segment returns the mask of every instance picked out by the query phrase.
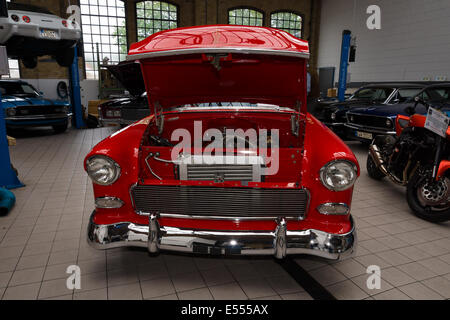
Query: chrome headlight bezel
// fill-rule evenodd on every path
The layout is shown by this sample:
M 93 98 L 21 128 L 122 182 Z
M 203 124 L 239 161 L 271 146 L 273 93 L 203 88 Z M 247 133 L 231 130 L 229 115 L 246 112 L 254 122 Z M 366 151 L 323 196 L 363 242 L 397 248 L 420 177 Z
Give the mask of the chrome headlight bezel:
M 10 107 L 6 109 L 6 114 L 8 117 L 12 117 L 16 115 L 17 113 L 17 111 L 15 107 Z
M 339 160 L 334 160 L 327 163 L 320 169 L 319 175 L 321 183 L 328 189 L 332 191 L 343 191 L 348 189 L 352 187 L 356 181 L 358 174 L 357 166 L 351 161 L 342 159 L 337 159 Z M 327 178 L 330 173 L 329 171 L 332 167 L 338 165 L 346 165 L 352 175 L 347 184 L 343 185 L 333 185 L 329 183 Z
M 385 123 L 387 128 L 392 128 L 393 126 L 393 121 L 389 118 L 386 119 L 386 123 Z
M 110 185 L 117 181 L 121 174 L 121 169 L 118 163 L 109 157 L 104 155 L 93 155 L 86 160 L 86 171 L 88 175 L 94 183 L 105 186 Z M 109 178 L 107 180 L 103 179 L 103 181 L 95 177 L 92 168 L 92 162 L 97 160 L 98 161 L 104 161 L 103 169 L 106 165 L 107 168 L 113 171 Z
M 332 121 L 336 120 L 337 117 L 336 112 L 331 113 L 331 117 L 330 115 L 331 120 L 334 120 Z

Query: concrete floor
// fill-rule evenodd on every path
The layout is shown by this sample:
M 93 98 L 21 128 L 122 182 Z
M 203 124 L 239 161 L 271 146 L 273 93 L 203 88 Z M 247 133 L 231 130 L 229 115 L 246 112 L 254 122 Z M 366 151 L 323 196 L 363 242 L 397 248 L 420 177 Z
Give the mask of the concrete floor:
M 6 217 L 0 217 L 0 298 L 5 299 L 241 299 L 311 299 L 310 295 L 299 285 L 271 258 L 256 259 L 204 258 L 165 254 L 150 258 L 144 250 L 122 248 L 106 251 L 96 251 L 87 245 L 85 237 L 87 221 L 93 208 L 93 197 L 91 183 L 83 169 L 82 163 L 85 155 L 96 143 L 111 133 L 112 127 L 86 130 L 70 130 L 63 134 L 53 135 L 52 131 L 44 129 L 22 134 L 17 138 L 17 146 L 10 148 L 12 161 L 26 187 L 13 190 L 18 200 L 15 207 Z M 434 224 L 418 219 L 410 213 L 405 200 L 404 189 L 386 181 L 372 181 L 365 172 L 366 149 L 358 143 L 350 145 L 361 163 L 362 173 L 355 188 L 352 212 L 356 222 L 359 240 L 356 255 L 343 261 L 334 262 L 312 257 L 303 257 L 294 259 L 338 299 L 450 299 L 450 224 Z M 65 271 L 69 265 L 78 265 L 81 269 L 81 289 L 67 290 L 66 281 L 69 276 Z M 381 289 L 368 289 L 366 283 L 368 276 L 366 270 L 370 264 L 381 267 Z

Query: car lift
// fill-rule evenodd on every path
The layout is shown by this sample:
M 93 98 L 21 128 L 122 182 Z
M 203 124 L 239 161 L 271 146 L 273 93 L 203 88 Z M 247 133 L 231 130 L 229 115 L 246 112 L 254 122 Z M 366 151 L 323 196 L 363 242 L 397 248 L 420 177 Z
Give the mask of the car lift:
M 70 89 L 71 93 L 70 96 L 72 108 L 72 111 L 74 115 L 74 124 L 77 129 L 85 128 L 85 124 L 83 120 L 83 112 L 81 102 L 80 83 L 78 62 L 77 45 L 74 48 L 74 59 L 72 64 L 69 68 L 69 77 Z
M 4 112 L 2 107 L 1 96 L 0 92 L 0 188 L 5 188 L 9 189 L 22 187 L 25 186 L 21 183 L 12 167 L 10 160 L 8 141 L 6 133 L 6 128 L 4 116 Z M 6 52 L 6 47 L 1 47 L 3 52 L 0 56 L 3 61 L 0 62 L 1 65 L 7 66 L 8 64 Z M 3 71 L 5 72 L 0 72 L 2 74 L 8 74 L 7 70 Z
M 347 75 L 349 59 L 349 55 L 351 42 L 351 31 L 345 29 L 342 34 L 341 56 L 340 61 L 339 75 L 338 94 L 338 100 L 341 102 L 345 100 L 345 94 L 347 82 Z
M 1 94 L 0 97 L 0 174 L 0 187 L 11 189 L 25 186 L 20 181 L 17 176 L 11 165 L 9 149 L 6 133 L 6 128 L 3 109 L 1 107 Z M 76 128 L 79 129 L 85 126 L 83 119 L 83 112 L 81 102 L 80 86 L 78 62 L 77 51 L 77 47 L 75 47 L 74 59 L 72 64 L 69 69 L 72 111 L 74 115 L 74 123 Z M 4 59 L 7 59 L 6 54 Z

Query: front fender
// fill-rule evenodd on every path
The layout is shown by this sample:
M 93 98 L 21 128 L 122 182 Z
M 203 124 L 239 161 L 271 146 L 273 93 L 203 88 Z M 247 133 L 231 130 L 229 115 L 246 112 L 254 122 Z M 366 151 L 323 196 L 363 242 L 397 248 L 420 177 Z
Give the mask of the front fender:
M 446 172 L 446 171 L 450 170 L 450 161 L 446 160 L 442 160 L 439 165 L 438 171 L 437 173 L 436 180 L 438 180 L 444 176 Z
M 114 133 L 97 144 L 86 156 L 84 162 L 84 167 L 86 171 L 86 160 L 92 156 L 97 155 L 104 155 L 109 157 L 115 161 L 121 167 L 121 174 L 118 180 L 109 186 L 104 186 L 93 183 L 94 196 L 95 198 L 107 196 L 119 197 L 124 203 L 122 207 L 116 210 L 102 209 L 97 209 L 96 219 L 106 219 L 120 216 L 125 219 L 133 212 L 132 204 L 129 193 L 130 187 L 138 181 L 138 160 L 141 141 L 144 133 L 148 125 L 150 117 L 147 117 L 125 128 Z
M 320 204 L 329 202 L 340 203 L 346 203 L 350 208 L 353 190 L 353 187 L 343 191 L 333 191 L 326 188 L 320 180 L 320 169 L 326 164 L 331 161 L 340 159 L 349 161 L 355 164 L 357 168 L 357 175 L 361 174 L 358 162 L 355 156 L 348 146 L 336 135 L 324 125 L 311 115 L 307 114 L 305 132 L 304 155 L 302 165 L 302 185 L 310 191 L 310 203 L 307 218 L 323 224 L 347 222 L 343 226 L 349 227 L 349 215 L 345 216 L 336 216 L 320 214 L 316 209 Z M 349 230 L 344 230 L 341 232 L 346 232 Z

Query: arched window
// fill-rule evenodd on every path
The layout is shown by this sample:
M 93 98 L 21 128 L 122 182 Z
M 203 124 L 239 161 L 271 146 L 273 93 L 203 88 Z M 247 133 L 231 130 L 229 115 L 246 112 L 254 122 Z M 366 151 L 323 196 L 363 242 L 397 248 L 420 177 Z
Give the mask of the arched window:
M 263 26 L 263 13 L 257 10 L 250 8 L 236 8 L 234 9 L 230 9 L 228 13 L 228 23 L 234 25 Z
M 178 9 L 176 5 L 161 1 L 142 1 L 136 3 L 137 38 L 139 42 L 154 33 L 164 30 L 177 28 L 178 24 Z
M 99 48 L 99 55 L 100 61 L 107 57 L 110 64 L 115 64 L 125 59 L 127 52 L 127 42 L 124 1 L 118 0 L 98 0 L 94 1 L 88 0 L 80 0 L 81 16 L 83 36 L 83 45 L 85 62 L 86 76 L 89 79 L 98 79 L 97 43 Z
M 299 38 L 303 37 L 302 36 L 302 24 L 303 20 L 301 15 L 292 12 L 288 12 L 282 11 L 284 12 L 276 12 L 271 14 L 271 27 L 281 29 L 290 33 Z

